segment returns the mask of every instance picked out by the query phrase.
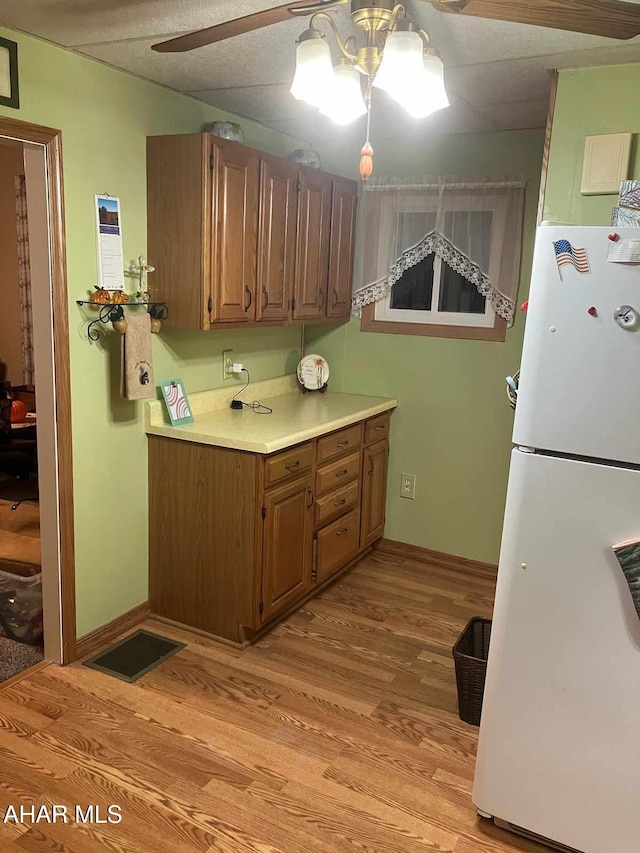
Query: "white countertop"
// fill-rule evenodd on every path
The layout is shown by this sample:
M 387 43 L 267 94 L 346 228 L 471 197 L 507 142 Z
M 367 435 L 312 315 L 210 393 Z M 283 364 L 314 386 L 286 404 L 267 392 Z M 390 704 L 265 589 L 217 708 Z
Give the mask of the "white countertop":
M 272 414 L 256 414 L 251 409 L 233 410 L 229 408 L 231 398 L 238 389 L 238 385 L 188 396 L 195 422 L 174 427 L 169 424 L 164 403 L 157 401 L 146 405 L 145 419 L 147 434 L 264 454 L 268 454 L 341 428 L 397 407 L 397 399 L 327 392 L 302 393 L 295 378 L 288 376 L 251 384 L 241 397 L 246 401 L 258 400 L 273 410 Z

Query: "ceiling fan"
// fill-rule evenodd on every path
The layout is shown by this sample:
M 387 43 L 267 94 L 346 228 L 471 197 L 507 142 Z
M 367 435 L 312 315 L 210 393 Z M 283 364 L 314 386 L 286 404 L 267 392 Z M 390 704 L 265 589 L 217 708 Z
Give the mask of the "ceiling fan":
M 155 51 L 167 53 L 188 51 L 297 17 L 310 17 L 309 24 L 297 41 L 295 74 L 290 91 L 294 97 L 311 105 L 337 124 L 347 125 L 362 116 L 367 116 L 366 139 L 360 153 L 360 175 L 365 182 L 373 172 L 373 151 L 370 141 L 372 94 L 375 88 L 383 90 L 413 118 L 420 119 L 449 106 L 440 54 L 433 47 L 428 32 L 408 16 L 403 0 L 301 0 L 258 12 L 153 45 Z M 488 18 L 624 39 L 640 35 L 640 5 L 616 0 L 425 0 L 440 12 Z M 363 45 L 352 35 L 343 40 L 329 9 L 348 4 L 352 21 L 367 38 Z M 340 55 L 335 64 L 324 34 L 316 25 L 319 20 L 332 30 Z M 363 78 L 367 81 L 364 95 L 361 84 Z
M 630 39 L 640 34 L 640 5 L 619 0 L 425 0 L 441 12 L 527 24 L 618 39 Z M 238 18 L 153 45 L 153 50 L 160 52 L 181 52 L 188 51 L 288 20 L 293 16 L 307 16 L 319 11 L 347 4 L 350 0 L 320 0 L 316 3 L 292 2 Z M 351 0 L 352 14 L 364 8 L 394 8 L 393 0 Z

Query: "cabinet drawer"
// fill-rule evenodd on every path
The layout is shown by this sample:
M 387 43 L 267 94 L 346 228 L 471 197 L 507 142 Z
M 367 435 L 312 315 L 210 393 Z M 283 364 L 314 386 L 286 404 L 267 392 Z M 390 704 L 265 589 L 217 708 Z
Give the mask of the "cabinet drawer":
M 311 467 L 313 460 L 313 444 L 309 442 L 279 453 L 266 459 L 264 464 L 265 482 L 265 487 L 268 487 L 287 478 L 292 477 Z
M 342 515 L 357 506 L 359 495 L 359 480 L 355 480 L 343 487 L 331 492 L 316 500 L 315 509 L 315 526 L 319 526 L 338 516 Z
M 321 582 L 348 563 L 357 554 L 359 547 L 359 530 L 360 514 L 358 508 L 325 527 L 317 533 L 316 570 L 317 582 Z
M 316 471 L 316 494 L 320 495 L 331 489 L 335 488 L 351 481 L 359 477 L 361 453 L 359 450 L 344 458 L 324 466 Z
M 359 423 L 319 439 L 317 445 L 317 463 L 320 464 L 360 447 L 362 435 L 362 424 Z
M 369 445 L 383 439 L 388 438 L 390 425 L 390 413 L 385 413 L 369 420 L 365 423 L 364 434 L 364 444 Z

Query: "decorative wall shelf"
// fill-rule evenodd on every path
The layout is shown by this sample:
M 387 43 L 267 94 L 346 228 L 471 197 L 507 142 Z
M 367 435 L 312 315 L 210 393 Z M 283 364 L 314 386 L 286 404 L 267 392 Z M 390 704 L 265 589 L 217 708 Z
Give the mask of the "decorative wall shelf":
M 87 306 L 98 311 L 97 317 L 89 322 L 87 328 L 87 337 L 93 341 L 98 341 L 100 337 L 100 324 L 114 323 L 125 320 L 125 309 L 145 307 L 153 320 L 160 321 L 168 317 L 168 309 L 165 303 L 161 302 L 139 301 L 132 301 L 125 303 L 100 303 L 89 300 L 76 300 L 76 304 L 82 307 Z M 158 327 L 155 331 L 160 331 Z M 121 333 L 125 333 L 118 329 Z

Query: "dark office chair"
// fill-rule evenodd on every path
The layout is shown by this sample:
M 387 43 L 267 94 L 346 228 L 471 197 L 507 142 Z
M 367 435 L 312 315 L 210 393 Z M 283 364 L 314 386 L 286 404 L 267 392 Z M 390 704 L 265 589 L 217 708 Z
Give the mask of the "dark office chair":
M 12 509 L 16 509 L 23 500 L 38 500 L 37 459 L 37 444 L 35 439 L 13 438 L 11 424 L 11 407 L 13 400 L 10 388 L 7 387 L 7 382 L 0 386 L 0 474 L 6 475 L 0 481 L 0 498 L 14 502 Z

